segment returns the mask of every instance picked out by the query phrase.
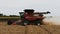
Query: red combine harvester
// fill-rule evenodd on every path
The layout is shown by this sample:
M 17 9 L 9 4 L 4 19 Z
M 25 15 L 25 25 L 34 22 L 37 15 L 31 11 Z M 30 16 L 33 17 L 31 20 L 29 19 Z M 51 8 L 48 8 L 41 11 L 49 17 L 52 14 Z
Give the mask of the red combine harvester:
M 44 14 L 50 14 L 50 12 L 49 11 L 45 12 L 34 12 L 34 10 L 32 9 L 25 9 L 24 12 L 19 12 L 20 16 L 20 20 L 16 21 L 13 23 L 11 24 L 14 25 L 42 25 L 43 23 L 43 19 L 46 18 L 42 15 Z

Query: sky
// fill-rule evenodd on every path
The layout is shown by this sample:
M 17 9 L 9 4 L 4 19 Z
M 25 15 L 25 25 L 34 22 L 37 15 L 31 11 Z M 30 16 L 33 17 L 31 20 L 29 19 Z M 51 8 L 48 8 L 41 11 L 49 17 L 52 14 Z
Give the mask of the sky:
M 60 3 L 59 5 L 60 1 L 60 0 L 0 0 L 0 13 L 3 13 L 5 15 L 19 15 L 19 12 L 23 11 L 25 9 L 34 9 L 34 10 L 39 12 L 42 11 L 42 12 L 46 11 L 50 11 L 52 13 L 49 15 L 56 16 L 60 16 Z

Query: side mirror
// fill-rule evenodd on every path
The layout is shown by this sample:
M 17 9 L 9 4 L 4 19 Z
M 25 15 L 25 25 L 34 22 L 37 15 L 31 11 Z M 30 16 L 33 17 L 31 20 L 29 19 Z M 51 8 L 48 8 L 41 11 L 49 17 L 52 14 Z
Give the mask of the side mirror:
M 25 13 L 23 12 L 19 12 L 19 14 Z

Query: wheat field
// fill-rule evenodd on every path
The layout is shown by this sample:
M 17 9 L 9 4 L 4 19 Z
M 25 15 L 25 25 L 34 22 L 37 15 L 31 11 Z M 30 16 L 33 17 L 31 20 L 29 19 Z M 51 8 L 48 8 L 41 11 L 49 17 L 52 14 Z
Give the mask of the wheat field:
M 60 25 L 39 25 L 41 26 L 31 25 L 24 26 L 16 25 L 7 25 L 7 22 L 6 21 L 2 21 L 1 23 L 0 21 L 0 34 L 60 34 Z

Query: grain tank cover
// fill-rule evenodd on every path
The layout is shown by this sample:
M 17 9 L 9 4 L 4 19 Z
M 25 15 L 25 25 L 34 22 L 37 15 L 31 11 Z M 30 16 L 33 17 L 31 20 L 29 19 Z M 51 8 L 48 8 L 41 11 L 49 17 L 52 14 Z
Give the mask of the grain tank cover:
M 25 9 L 24 12 L 34 12 L 34 10 L 32 9 Z

